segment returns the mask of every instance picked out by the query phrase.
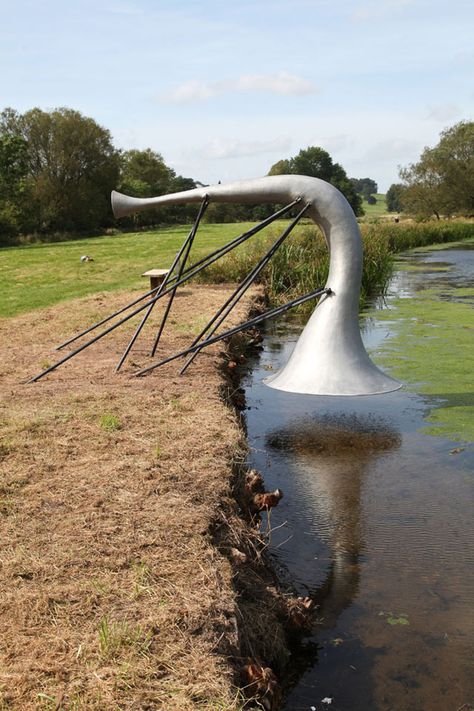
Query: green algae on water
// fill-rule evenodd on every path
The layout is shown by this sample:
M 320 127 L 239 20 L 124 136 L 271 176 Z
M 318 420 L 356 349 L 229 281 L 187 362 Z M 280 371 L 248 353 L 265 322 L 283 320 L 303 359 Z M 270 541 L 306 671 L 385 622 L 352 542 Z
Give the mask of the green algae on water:
M 377 350 L 376 358 L 378 363 L 389 370 L 392 375 L 405 383 L 407 387 L 423 394 L 432 409 L 426 419 L 429 424 L 423 431 L 428 434 L 444 436 L 456 441 L 474 441 L 474 313 L 472 305 L 439 298 L 447 289 L 443 287 L 418 292 L 415 298 L 400 298 L 391 302 L 391 309 L 384 312 L 383 320 L 390 323 L 392 334 Z M 472 295 L 472 289 L 452 289 L 453 297 Z

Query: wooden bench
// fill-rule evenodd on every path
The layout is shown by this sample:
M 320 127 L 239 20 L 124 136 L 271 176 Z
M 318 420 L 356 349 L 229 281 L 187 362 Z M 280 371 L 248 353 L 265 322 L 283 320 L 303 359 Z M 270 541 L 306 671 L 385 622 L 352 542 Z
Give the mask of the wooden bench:
M 170 270 L 166 269 L 151 269 L 142 274 L 142 277 L 150 277 L 150 289 L 154 289 L 161 285 L 168 274 Z

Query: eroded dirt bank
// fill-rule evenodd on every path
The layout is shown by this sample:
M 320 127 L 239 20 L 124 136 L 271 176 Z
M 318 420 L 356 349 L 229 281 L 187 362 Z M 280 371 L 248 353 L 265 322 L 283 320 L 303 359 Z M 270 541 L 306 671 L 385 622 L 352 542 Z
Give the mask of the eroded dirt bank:
M 261 560 L 255 529 L 242 516 L 235 494 L 244 495 L 242 463 L 246 445 L 236 412 L 221 396 L 229 357 L 220 343 L 201 356 L 183 378 L 174 362 L 144 378 L 129 378 L 133 366 L 143 365 L 162 310 L 154 310 L 152 326 L 131 356 L 130 365 L 118 376 L 112 371 L 131 333 L 121 328 L 36 384 L 25 385 L 21 382 L 58 359 L 51 347 L 82 327 L 127 302 L 129 294 L 105 295 L 70 302 L 0 323 L 1 428 L 0 467 L 0 709 L 239 709 L 243 698 L 237 687 L 249 683 L 248 657 L 282 669 L 287 648 L 282 625 L 290 613 Z M 159 354 L 165 356 L 185 346 L 230 292 L 227 287 L 192 287 L 178 296 Z M 256 292 L 235 311 L 234 320 L 242 320 L 258 296 Z M 267 706 L 276 702 L 278 693 L 273 687 L 268 690 Z M 227 393 L 236 388 L 227 378 Z M 247 678 L 238 674 L 247 665 Z

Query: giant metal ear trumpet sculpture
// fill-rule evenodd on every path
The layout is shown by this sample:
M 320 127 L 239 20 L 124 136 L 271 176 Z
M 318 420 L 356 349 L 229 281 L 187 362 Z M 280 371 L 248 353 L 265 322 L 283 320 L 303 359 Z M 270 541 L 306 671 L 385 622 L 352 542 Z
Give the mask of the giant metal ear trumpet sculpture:
M 164 205 L 198 202 L 208 199 L 214 202 L 257 203 L 280 203 L 297 200 L 307 205 L 307 212 L 321 229 L 326 239 L 330 253 L 330 267 L 325 294 L 320 300 L 302 333 L 287 364 L 278 372 L 264 381 L 271 387 L 290 392 L 323 395 L 362 395 L 386 393 L 398 389 L 402 385 L 378 369 L 369 358 L 362 343 L 358 320 L 358 310 L 362 268 L 362 245 L 358 226 L 352 210 L 343 195 L 331 185 L 316 178 L 289 175 L 285 176 L 270 176 L 258 179 L 202 188 L 146 199 L 131 198 L 116 192 L 112 192 L 112 204 L 115 216 L 119 217 Z

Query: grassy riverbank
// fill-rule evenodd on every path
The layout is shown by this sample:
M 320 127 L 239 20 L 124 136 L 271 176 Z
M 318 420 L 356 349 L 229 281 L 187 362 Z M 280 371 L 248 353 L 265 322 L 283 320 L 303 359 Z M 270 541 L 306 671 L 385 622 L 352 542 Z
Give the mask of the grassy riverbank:
M 98 292 L 111 292 L 123 289 L 145 290 L 148 283 L 140 275 L 149 268 L 168 267 L 189 231 L 190 225 L 151 231 L 50 244 L 39 244 L 0 249 L 0 316 L 9 316 L 48 306 L 58 302 Z M 384 291 L 392 272 L 393 254 L 414 247 L 463 239 L 474 235 L 474 223 L 448 222 L 414 223 L 403 222 L 396 224 L 361 224 L 365 253 L 362 292 L 362 302 Z M 261 279 L 274 302 L 310 291 L 325 282 L 328 268 L 328 252 L 323 238 L 311 223 L 300 225 L 279 251 Z M 241 280 L 289 222 L 279 221 L 204 272 L 201 281 L 215 283 Z M 191 257 L 192 262 L 250 228 L 250 223 L 204 224 L 200 229 Z M 81 263 L 80 258 L 84 254 L 92 255 L 94 262 Z
M 88 710 L 157 708 L 169 711 L 240 711 L 244 697 L 258 691 L 244 671 L 249 658 L 282 673 L 288 657 L 284 627 L 288 622 L 287 598 L 279 594 L 261 556 L 262 542 L 239 491 L 243 491 L 245 440 L 231 397 L 237 390 L 227 352 L 218 344 L 197 359 L 187 376 L 179 378 L 175 362 L 145 378 L 129 378 L 130 372 L 147 363 L 148 339 L 141 340 L 122 374 L 112 372 L 128 337 L 118 330 L 36 384 L 22 385 L 28 377 L 53 361 L 52 333 L 61 339 L 132 294 L 100 294 L 0 321 L 1 380 L 0 393 L 0 522 L 2 529 L 0 544 L 0 709 Z M 193 286 L 179 295 L 159 349 L 163 357 L 187 345 L 200 319 L 207 320 L 230 288 Z M 277 694 L 276 678 L 265 669 L 269 698 Z M 252 303 L 240 303 L 232 319 L 244 320 Z M 155 308 L 148 333 L 156 331 L 164 307 Z
M 169 266 L 190 230 L 190 225 L 150 231 L 98 237 L 58 243 L 36 244 L 0 249 L 0 316 L 10 316 L 98 292 L 109 292 L 128 289 L 147 290 L 149 282 L 141 277 L 142 273 L 152 268 L 165 268 Z M 191 255 L 193 260 L 203 256 L 251 226 L 244 223 L 237 225 L 202 225 Z M 81 264 L 81 255 L 90 255 L 94 261 Z
M 3 265 L 12 268 L 3 285 L 16 282 L 15 309 L 28 312 L 1 321 L 1 369 L 0 518 L 2 525 L 0 585 L 8 592 L 0 604 L 0 708 L 87 709 L 156 707 L 179 711 L 243 708 L 241 688 L 250 682 L 241 672 L 250 656 L 284 674 L 286 649 L 284 625 L 290 613 L 261 559 L 261 543 L 240 515 L 235 493 L 242 488 L 232 467 L 244 457 L 243 436 L 235 413 L 222 398 L 223 379 L 217 370 L 228 358 L 219 347 L 200 357 L 189 376 L 179 379 L 174 363 L 144 379 L 129 379 L 128 370 L 117 376 L 111 372 L 128 339 L 119 330 L 33 387 L 20 382 L 55 360 L 51 345 L 136 295 L 131 291 L 117 293 L 121 275 L 133 281 L 131 289 L 145 288 L 139 271 L 162 264 L 140 262 L 154 255 L 149 233 L 95 242 L 60 245 L 43 245 L 2 251 Z M 178 296 L 160 356 L 179 350 L 230 292 L 227 287 L 191 285 Z M 292 259 L 327 258 L 325 245 L 305 224 L 273 277 L 285 276 Z M 364 234 L 369 274 L 377 271 L 381 256 L 392 254 L 407 237 L 394 224 L 393 231 Z M 242 225 L 210 226 L 209 241 L 216 246 L 244 229 Z M 256 261 L 263 239 L 235 258 L 239 269 Z M 101 273 L 106 283 L 104 291 L 72 302 L 70 296 L 81 284 L 86 293 L 97 292 Z M 171 236 L 162 258 L 170 261 L 186 229 Z M 135 367 L 146 362 L 146 349 L 142 341 L 129 363 Z M 277 293 L 305 290 L 297 270 L 297 279 Z M 303 263 L 299 268 L 307 280 L 325 278 Z M 242 303 L 231 318 L 243 320 L 250 305 Z M 454 238 L 452 232 L 437 228 L 438 242 Z M 95 261 L 81 266 L 79 253 L 91 253 Z M 415 225 L 417 239 L 433 239 L 433 232 L 421 234 Z M 40 304 L 65 301 L 37 312 Z M 156 329 L 161 307 L 151 316 Z M 238 394 L 236 382 L 226 389 Z
M 361 297 L 361 305 L 384 293 L 393 272 L 394 256 L 399 252 L 416 247 L 462 240 L 474 237 L 474 222 L 430 223 L 404 223 L 387 224 L 362 224 L 361 229 L 364 251 Z M 296 228 L 295 233 L 280 248 L 260 278 L 273 302 L 285 301 L 312 290 L 317 286 L 325 284 L 329 268 L 329 255 L 324 238 L 314 225 L 305 224 Z M 203 281 L 219 282 L 240 281 L 276 238 L 278 234 L 275 228 L 271 228 L 271 236 L 258 239 L 229 255 L 209 268 L 202 276 Z M 310 312 L 314 306 L 310 303 L 306 307 Z

